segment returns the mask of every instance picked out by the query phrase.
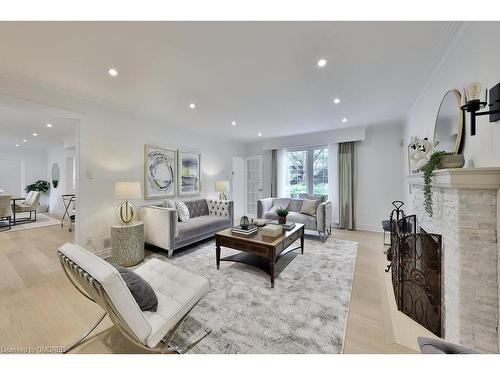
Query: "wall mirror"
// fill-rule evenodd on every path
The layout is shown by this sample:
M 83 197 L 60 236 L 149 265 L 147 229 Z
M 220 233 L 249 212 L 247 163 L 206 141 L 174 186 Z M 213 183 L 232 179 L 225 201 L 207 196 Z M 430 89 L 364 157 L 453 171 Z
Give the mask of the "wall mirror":
M 434 141 L 440 141 L 436 148 L 436 151 L 443 151 L 456 154 L 461 153 L 462 149 L 463 133 L 463 121 L 464 115 L 462 109 L 460 108 L 461 102 L 461 96 L 459 91 L 454 89 L 447 92 L 444 96 L 441 102 L 436 119 L 434 131 Z
M 51 175 L 52 179 L 52 183 L 54 188 L 57 188 L 60 178 L 60 172 L 59 167 L 57 163 L 54 163 L 52 167 Z

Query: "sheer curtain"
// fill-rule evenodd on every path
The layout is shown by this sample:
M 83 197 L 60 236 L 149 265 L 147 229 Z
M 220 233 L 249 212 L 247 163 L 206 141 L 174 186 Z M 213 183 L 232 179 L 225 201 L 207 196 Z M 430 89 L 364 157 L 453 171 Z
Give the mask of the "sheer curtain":
M 355 230 L 355 219 L 354 215 L 355 211 L 355 176 L 355 142 L 345 142 L 339 144 L 339 213 L 339 227 L 351 230 Z
M 277 193 L 277 197 L 288 197 L 287 187 L 286 180 L 286 169 L 285 150 L 281 149 L 276 150 L 276 167 Z

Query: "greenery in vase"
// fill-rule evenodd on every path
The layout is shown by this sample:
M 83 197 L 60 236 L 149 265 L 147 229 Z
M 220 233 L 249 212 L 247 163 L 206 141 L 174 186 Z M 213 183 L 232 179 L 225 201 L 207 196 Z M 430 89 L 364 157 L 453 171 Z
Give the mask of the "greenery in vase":
M 444 156 L 453 154 L 443 151 L 439 151 L 432 154 L 429 160 L 421 169 L 423 173 L 424 179 L 424 206 L 425 210 L 432 218 L 433 214 L 432 202 L 433 203 L 432 197 L 432 193 L 431 184 L 432 180 L 433 172 L 437 167 L 440 161 Z
M 27 194 L 28 193 L 32 191 L 36 191 L 45 193 L 48 192 L 48 191 L 50 187 L 50 183 L 47 181 L 43 180 L 39 180 L 34 183 L 26 186 L 25 190 Z
M 288 214 L 288 210 L 284 208 L 279 208 L 275 210 L 276 214 L 280 217 L 286 217 Z

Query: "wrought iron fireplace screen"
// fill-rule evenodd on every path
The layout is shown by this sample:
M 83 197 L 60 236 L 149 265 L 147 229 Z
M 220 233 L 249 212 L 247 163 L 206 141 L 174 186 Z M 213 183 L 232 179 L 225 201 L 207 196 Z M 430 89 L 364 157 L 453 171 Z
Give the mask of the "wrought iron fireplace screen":
M 419 233 L 415 233 L 416 225 L 416 217 L 412 215 L 399 220 L 396 225 L 396 233 L 392 247 L 392 259 L 391 263 L 392 273 L 392 282 L 397 305 L 399 310 L 438 336 L 442 337 L 441 322 L 441 266 L 442 240 L 441 235 L 425 232 L 421 227 Z

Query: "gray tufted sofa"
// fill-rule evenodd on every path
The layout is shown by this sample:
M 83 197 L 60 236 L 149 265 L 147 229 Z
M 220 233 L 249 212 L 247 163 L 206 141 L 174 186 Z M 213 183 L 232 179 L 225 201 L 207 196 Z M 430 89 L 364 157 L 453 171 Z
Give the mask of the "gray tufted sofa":
M 307 197 L 320 201 L 316 211 L 316 215 L 312 216 L 300 213 L 303 199 L 285 198 L 267 198 L 258 200 L 257 205 L 257 217 L 270 220 L 277 220 L 276 207 L 274 207 L 276 201 L 286 199 L 289 201 L 287 207 L 289 213 L 287 217 L 287 221 L 305 224 L 305 229 L 317 231 L 322 242 L 325 242 L 327 238 L 331 233 L 332 221 L 332 203 L 326 199 L 326 196 L 319 196 L 317 197 Z
M 234 217 L 234 210 L 233 201 L 223 200 L 201 199 L 193 199 L 189 200 L 184 200 L 188 208 L 190 215 L 190 219 L 186 222 L 180 222 L 175 207 L 174 201 L 168 200 L 162 205 L 156 205 L 146 206 L 141 208 L 141 219 L 144 223 L 145 239 L 146 243 L 162 248 L 168 251 L 168 257 L 172 256 L 174 250 L 213 236 L 218 231 L 229 228 L 233 225 Z

